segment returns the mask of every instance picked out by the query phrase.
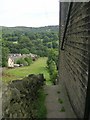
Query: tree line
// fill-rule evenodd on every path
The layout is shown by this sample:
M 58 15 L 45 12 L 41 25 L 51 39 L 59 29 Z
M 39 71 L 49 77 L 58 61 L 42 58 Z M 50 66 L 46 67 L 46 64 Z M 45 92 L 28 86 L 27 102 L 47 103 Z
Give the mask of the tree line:
M 15 53 L 13 54 L 17 53 L 26 54 L 30 53 L 37 54 L 37 55 L 42 57 L 47 56 L 48 56 L 48 54 L 51 48 L 52 49 L 55 51 L 57 51 L 59 45 L 58 40 L 59 42 L 58 31 L 58 26 L 49 26 L 51 27 L 47 26 L 49 27 L 38 28 L 34 28 L 22 27 L 13 27 L 15 28 L 4 27 L 2 31 L 2 61 L 5 63 L 1 66 L 6 66 L 5 61 L 7 61 L 7 57 L 9 53 Z

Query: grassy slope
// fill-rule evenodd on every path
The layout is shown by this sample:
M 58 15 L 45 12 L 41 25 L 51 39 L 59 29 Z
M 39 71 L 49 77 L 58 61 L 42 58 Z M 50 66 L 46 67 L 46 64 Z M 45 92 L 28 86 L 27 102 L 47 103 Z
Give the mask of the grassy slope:
M 46 63 L 47 59 L 45 56 L 44 58 L 40 58 L 32 64 L 30 66 L 22 67 L 11 69 L 5 69 L 3 72 L 3 81 L 7 82 L 13 80 L 20 79 L 30 74 L 36 74 L 43 73 L 45 78 L 47 79 L 47 82 L 45 83 L 50 84 L 52 83 L 50 82 L 49 81 L 50 77 L 49 79 L 49 74 L 46 68 L 47 64 Z M 45 102 L 46 94 L 45 94 L 43 89 L 40 89 L 39 92 L 38 98 L 36 103 L 35 104 L 37 111 L 37 117 L 40 118 L 46 118 L 47 111 L 46 109 Z
M 32 64 L 29 66 L 22 67 L 18 68 L 10 69 L 6 69 L 3 71 L 3 75 L 2 78 L 4 82 L 7 82 L 13 80 L 20 79 L 30 74 L 36 74 L 43 73 L 45 78 L 46 78 L 47 82 L 46 84 L 50 84 L 49 80 L 50 78 L 49 77 L 49 73 L 47 72 L 46 65 L 47 58 L 45 56 L 44 58 L 40 58 Z

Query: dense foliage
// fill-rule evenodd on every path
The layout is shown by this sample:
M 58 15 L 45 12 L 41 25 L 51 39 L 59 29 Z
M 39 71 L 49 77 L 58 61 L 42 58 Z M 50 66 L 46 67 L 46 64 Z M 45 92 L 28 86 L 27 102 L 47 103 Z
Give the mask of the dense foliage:
M 50 49 L 58 49 L 58 26 L 48 26 L 46 27 L 37 28 L 23 27 L 3 27 L 2 32 L 2 47 L 6 49 L 7 48 L 9 49 L 10 53 L 17 53 L 26 54 L 31 53 L 36 54 L 43 57 L 44 56 L 48 56 L 48 53 Z M 7 66 L 5 64 L 7 63 L 4 63 L 3 66 Z M 7 51 L 6 55 L 8 53 L 8 49 Z M 6 57 L 5 60 L 6 62 Z M 7 58 L 7 55 L 6 56 Z
M 2 47 L 2 67 L 3 67 L 7 66 L 8 56 L 9 52 L 10 52 L 8 48 L 6 47 Z
M 23 58 L 18 58 L 20 59 L 16 60 L 16 63 L 21 65 L 28 66 L 32 63 L 32 59 L 30 57 L 27 57 Z
M 58 66 L 58 51 L 57 51 L 53 49 L 49 50 L 47 63 L 48 69 L 50 76 L 50 78 L 53 84 L 56 84 L 57 77 L 58 75 L 58 70 L 57 72 Z
M 7 62 L 8 50 L 11 53 L 17 53 L 26 54 L 31 53 L 36 54 L 43 57 L 43 56 L 47 56 L 49 52 L 50 48 L 51 49 L 57 50 L 58 48 L 58 26 L 48 26 L 46 27 L 35 28 L 25 27 L 3 27 L 2 32 L 2 48 L 5 49 L 6 53 L 3 51 L 3 55 L 2 53 L 3 58 L 2 62 L 2 66 L 7 66 L 6 60 Z
M 43 89 L 44 82 L 45 80 L 43 74 L 40 74 L 36 75 L 32 74 L 20 80 L 15 80 L 10 82 L 7 86 L 7 91 L 4 90 L 3 93 L 3 109 L 2 114 L 3 112 L 3 118 L 17 118 L 21 119 L 21 118 L 23 119 L 28 118 L 26 119 L 34 120 L 36 118 L 45 118 L 46 116 L 45 98 L 45 96 L 46 96 Z M 5 89 L 5 86 L 4 87 Z

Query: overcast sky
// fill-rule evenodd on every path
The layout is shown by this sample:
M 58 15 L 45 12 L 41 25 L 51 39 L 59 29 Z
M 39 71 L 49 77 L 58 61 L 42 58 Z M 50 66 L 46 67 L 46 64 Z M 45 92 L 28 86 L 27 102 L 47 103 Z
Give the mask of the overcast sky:
M 59 0 L 0 0 L 0 26 L 20 26 L 37 27 L 51 25 L 58 25 L 59 23 Z

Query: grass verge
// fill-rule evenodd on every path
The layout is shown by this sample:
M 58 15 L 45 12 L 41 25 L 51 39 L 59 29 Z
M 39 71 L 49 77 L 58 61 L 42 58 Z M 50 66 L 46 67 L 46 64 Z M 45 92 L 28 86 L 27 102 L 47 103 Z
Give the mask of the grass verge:
M 37 118 L 46 118 L 47 110 L 45 105 L 45 101 L 46 95 L 44 92 L 44 89 L 43 88 L 39 90 L 39 93 L 37 102 L 36 106 L 37 112 Z

